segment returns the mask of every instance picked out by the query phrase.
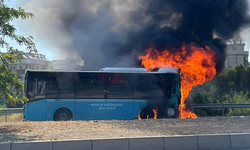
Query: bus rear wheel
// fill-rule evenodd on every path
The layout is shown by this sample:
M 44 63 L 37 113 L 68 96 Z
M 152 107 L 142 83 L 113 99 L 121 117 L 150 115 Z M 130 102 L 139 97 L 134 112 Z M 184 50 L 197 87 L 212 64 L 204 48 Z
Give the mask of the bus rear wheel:
M 139 114 L 140 118 L 143 119 L 153 119 L 155 116 L 153 109 L 145 108 L 141 110 Z
M 54 115 L 54 120 L 57 121 L 67 121 L 72 119 L 72 114 L 70 110 L 66 108 L 61 108 L 57 110 Z

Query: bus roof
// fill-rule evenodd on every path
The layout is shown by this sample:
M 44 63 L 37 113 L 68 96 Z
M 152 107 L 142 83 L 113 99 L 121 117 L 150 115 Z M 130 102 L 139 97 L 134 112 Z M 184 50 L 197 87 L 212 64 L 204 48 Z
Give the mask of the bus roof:
M 145 72 L 149 73 L 148 72 L 145 68 L 133 68 L 117 67 L 108 67 L 100 69 L 100 71 L 111 72 L 117 72 L 115 71 L 123 72 L 133 72 L 137 73 L 141 72 Z M 155 69 L 151 72 L 160 73 L 172 73 L 176 74 L 180 72 L 178 71 L 181 69 L 175 68 L 157 68 Z
M 90 73 L 106 73 L 104 72 L 111 73 L 149 73 L 153 74 L 164 73 L 179 74 L 180 69 L 176 68 L 158 68 L 153 71 L 154 72 L 149 72 L 144 68 L 133 68 L 117 67 L 105 67 L 107 68 L 103 68 L 98 71 L 89 71 L 73 70 L 31 70 L 27 69 L 26 72 L 54 72 L 58 73 L 63 72 L 74 72 L 85 73 L 83 72 Z

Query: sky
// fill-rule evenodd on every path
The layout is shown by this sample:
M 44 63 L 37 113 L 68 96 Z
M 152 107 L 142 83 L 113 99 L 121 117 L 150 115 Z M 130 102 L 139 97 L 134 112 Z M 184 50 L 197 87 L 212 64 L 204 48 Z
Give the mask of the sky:
M 41 41 L 36 40 L 36 36 L 35 38 L 33 34 L 32 36 L 32 32 L 30 32 L 25 28 L 27 20 L 14 20 L 12 23 L 15 27 L 17 29 L 16 33 L 19 35 L 26 36 L 24 37 L 33 36 L 34 38 L 34 43 L 36 44 L 36 48 L 37 48 L 39 54 L 42 54 L 47 56 L 45 57 L 49 60 L 64 59 L 64 58 L 57 57 L 57 49 L 49 45 L 46 41 L 47 40 Z M 12 46 L 15 48 L 17 48 L 20 50 L 25 51 L 27 47 L 18 45 L 15 41 L 8 39 L 7 40 L 10 44 Z M 17 4 L 17 0 L 8 0 L 4 3 L 10 7 L 23 7 L 18 5 Z M 6 50 L 2 49 L 0 50 L 3 52 Z M 32 20 L 31 21 L 32 23 Z
M 27 20 L 16 20 L 11 23 L 16 27 L 17 31 L 17 34 L 25 36 L 30 36 L 30 35 L 34 37 L 34 41 L 36 45 L 38 52 L 38 53 L 46 55 L 46 57 L 48 60 L 65 59 L 64 57 L 60 56 L 59 50 L 58 47 L 57 47 L 50 45 L 48 41 L 45 41 L 48 39 L 45 39 L 41 40 L 41 38 L 37 37 L 35 37 L 34 33 L 33 35 L 31 30 L 27 30 L 27 24 Z M 246 29 L 241 32 L 241 37 L 243 41 L 245 44 L 245 51 L 249 51 L 250 49 L 250 29 Z M 9 0 L 5 2 L 8 6 L 13 7 L 23 7 L 19 5 L 18 4 L 17 0 Z M 24 46 L 20 46 L 16 43 L 13 41 L 9 39 L 7 39 L 13 47 L 25 51 L 25 47 Z M 30 21 L 28 21 L 30 26 L 31 24 L 32 26 L 32 20 Z M 1 51 L 4 51 L 4 49 L 1 49 Z M 250 55 L 248 59 L 249 61 L 250 59 Z M 250 3 L 250 0 L 248 0 L 249 1 Z M 39 40 L 37 40 L 38 38 Z

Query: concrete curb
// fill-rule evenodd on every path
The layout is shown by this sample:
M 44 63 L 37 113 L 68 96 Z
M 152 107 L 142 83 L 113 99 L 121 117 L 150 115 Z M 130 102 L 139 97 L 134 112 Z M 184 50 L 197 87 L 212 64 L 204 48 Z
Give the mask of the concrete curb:
M 40 142 L 36 141 L 32 142 L 16 142 L 0 143 L 0 150 L 61 150 L 113 150 L 171 150 L 198 150 L 207 149 L 205 150 L 212 149 L 212 150 L 221 149 L 227 150 L 234 149 L 250 149 L 250 133 L 243 134 L 238 134 L 202 135 L 173 136 L 155 137 L 144 137 L 124 138 L 102 139 L 75 140 L 55 141 L 44 141 Z

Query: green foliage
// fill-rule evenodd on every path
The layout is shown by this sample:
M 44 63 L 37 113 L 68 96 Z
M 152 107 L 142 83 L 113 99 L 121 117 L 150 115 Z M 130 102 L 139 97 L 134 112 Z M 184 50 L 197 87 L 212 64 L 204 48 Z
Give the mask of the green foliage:
M 205 103 L 221 103 L 220 98 L 219 88 L 218 85 L 214 84 L 210 82 L 208 82 L 201 85 L 197 86 L 193 88 L 192 99 L 193 97 L 194 103 L 200 104 Z M 196 109 L 195 112 L 197 114 L 200 116 L 217 116 L 221 115 L 221 110 L 217 109 Z
M 248 97 L 249 93 L 248 92 L 244 93 L 243 91 L 239 93 L 235 92 L 233 92 L 229 95 L 230 94 L 226 95 L 227 97 L 227 101 L 225 102 L 230 103 L 249 103 L 250 101 L 250 99 Z M 230 108 L 228 111 L 227 115 L 231 116 L 242 115 L 250 115 L 250 108 L 243 108 L 245 109 L 239 108 Z
M 4 104 L 0 104 L 0 110 L 2 108 L 6 108 L 6 105 Z
M 23 87 L 23 83 L 17 78 L 17 75 L 10 70 L 9 63 L 12 63 L 16 61 L 20 61 L 20 56 L 23 52 L 19 50 L 12 47 L 5 39 L 7 37 L 16 42 L 20 45 L 24 45 L 29 52 L 36 52 L 36 48 L 34 43 L 33 42 L 33 37 L 30 36 L 28 37 L 21 36 L 16 34 L 16 28 L 10 23 L 15 19 L 26 19 L 35 17 L 32 13 L 28 13 L 23 10 L 25 9 L 19 8 L 11 8 L 7 6 L 4 4 L 4 0 L 0 0 L 0 36 L 1 36 L 0 40 L 0 44 L 1 48 L 6 50 L 8 52 L 4 53 L 0 51 L 0 97 L 4 97 L 7 102 L 13 105 L 17 103 L 19 103 L 27 101 L 27 99 L 24 95 Z
M 1 98 L 0 96 L 0 108 L 6 108 L 6 104 L 4 98 Z
M 191 95 L 194 103 L 200 104 L 203 103 L 250 103 L 250 97 L 249 93 L 250 85 L 250 67 L 244 67 L 240 65 L 233 68 L 229 68 L 225 70 L 211 81 L 195 87 L 193 89 Z M 221 115 L 222 112 L 221 109 L 199 109 L 194 111 L 200 116 L 212 116 Z M 233 109 L 225 109 L 225 114 L 228 115 L 250 115 L 250 109 L 235 108 Z

